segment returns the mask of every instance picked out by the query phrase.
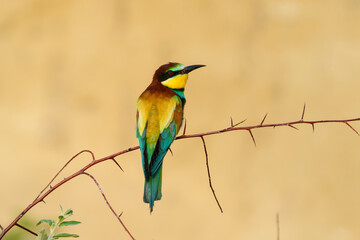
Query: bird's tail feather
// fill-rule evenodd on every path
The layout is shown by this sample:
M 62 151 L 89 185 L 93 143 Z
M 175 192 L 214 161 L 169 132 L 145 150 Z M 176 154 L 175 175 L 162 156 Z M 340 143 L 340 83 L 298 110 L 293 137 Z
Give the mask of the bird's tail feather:
M 148 180 L 145 180 L 144 191 L 143 201 L 150 204 L 150 214 L 153 210 L 154 203 L 156 200 L 160 200 L 162 196 L 161 190 L 162 182 L 162 165 L 159 170 L 154 176 L 150 176 Z

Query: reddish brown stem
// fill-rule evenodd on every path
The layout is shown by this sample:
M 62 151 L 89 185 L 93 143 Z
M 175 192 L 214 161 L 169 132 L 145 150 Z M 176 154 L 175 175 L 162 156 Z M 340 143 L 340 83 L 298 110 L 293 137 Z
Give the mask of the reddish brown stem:
M 125 225 L 120 218 L 121 214 L 119 215 L 117 214 L 108 201 L 101 187 L 95 178 L 90 174 L 86 172 L 81 173 L 84 174 L 90 177 L 94 182 L 97 186 L 105 201 L 109 208 L 118 220 L 125 230 L 133 240 L 135 240 L 135 239 Z
M 111 160 L 117 156 L 118 156 L 125 153 L 139 149 L 139 145 L 119 152 L 97 160 L 95 160 L 88 164 L 78 171 L 60 181 L 38 197 L 21 212 L 0 234 L 0 239 L 2 239 L 9 230 L 16 225 L 19 220 L 31 209 L 36 205 L 41 202 L 43 202 L 46 197 L 58 188 L 67 182 L 76 177 L 82 174 L 88 169 L 101 162 L 103 162 L 107 160 Z M 82 152 L 80 152 L 67 162 L 67 164 L 77 156 L 81 153 Z
M 83 150 L 79 152 L 72 157 L 66 163 L 57 173 L 52 179 L 44 188 L 39 194 L 36 198 L 35 200 L 39 198 L 39 197 L 51 184 L 56 178 L 65 168 L 66 167 L 67 167 L 70 162 L 83 153 L 87 152 L 91 154 L 93 162 L 95 160 L 95 156 L 93 152 L 89 150 Z
M 219 201 L 218 200 L 217 195 L 216 197 L 215 191 L 212 185 L 211 177 L 210 172 L 208 159 L 208 155 L 206 146 L 205 142 L 204 137 L 201 136 L 201 139 L 203 143 L 205 155 L 206 157 L 206 161 L 207 171 L 208 175 L 209 185 L 212 191 L 214 197 L 221 212 L 222 214 L 223 212 L 223 211 Z
M 353 119 L 339 120 L 326 120 L 306 121 L 300 120 L 296 121 L 280 123 L 270 124 L 265 124 L 261 125 L 261 124 L 249 126 L 228 128 L 203 133 L 187 135 L 183 135 L 176 138 L 177 140 L 180 139 L 191 138 L 205 136 L 223 133 L 223 132 L 227 132 L 240 130 L 244 130 L 248 131 L 254 129 L 263 128 L 276 127 L 293 125 L 306 124 L 313 125 L 323 123 L 344 123 L 348 125 L 349 125 L 348 122 L 351 122 L 360 121 L 360 118 L 351 118 Z
M 44 199 L 50 194 L 65 183 L 78 176 L 85 173 L 86 170 L 94 166 L 99 163 L 109 160 L 111 160 L 118 156 L 126 153 L 132 151 L 139 149 L 139 146 L 135 146 L 102 158 L 96 160 L 92 152 L 88 150 L 84 150 L 80 152 L 70 159 L 64 166 L 55 176 L 50 182 L 41 192 L 37 198 L 31 203 L 0 233 L 0 239 L 2 239 L 9 230 L 14 227 L 23 216 L 31 209 L 40 202 L 44 202 Z M 341 120 L 325 120 L 309 121 L 305 121 L 301 119 L 297 121 L 281 123 L 267 124 L 263 124 L 265 117 L 261 123 L 261 124 L 250 126 L 239 127 L 235 127 L 236 124 L 231 127 L 219 130 L 196 134 L 184 135 L 177 137 L 176 140 L 189 138 L 202 137 L 210 135 L 219 134 L 226 132 L 241 130 L 245 130 L 251 132 L 252 129 L 274 127 L 287 126 L 291 126 L 301 124 L 307 124 L 312 125 L 313 129 L 315 124 L 326 123 L 344 123 L 354 131 L 358 134 L 358 133 L 348 122 L 353 122 L 360 121 L 360 118 L 356 118 Z M 76 157 L 83 152 L 88 152 L 93 156 L 93 161 L 88 164 L 78 171 L 67 177 L 63 179 L 53 186 L 50 186 L 53 181 L 66 166 Z M 303 108 L 302 118 L 304 117 L 305 107 Z M 48 190 L 44 192 L 47 188 Z

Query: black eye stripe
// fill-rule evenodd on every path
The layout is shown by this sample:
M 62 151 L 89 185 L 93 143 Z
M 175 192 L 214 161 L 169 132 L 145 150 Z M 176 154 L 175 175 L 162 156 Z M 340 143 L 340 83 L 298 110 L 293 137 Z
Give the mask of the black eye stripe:
M 174 71 L 170 70 L 162 74 L 158 77 L 158 81 L 161 82 L 162 82 L 177 75 L 181 73 L 181 69 L 180 71 Z M 169 72 L 172 72 L 172 74 L 169 74 Z
M 165 73 L 173 72 L 172 73 L 171 77 L 172 76 L 174 76 L 180 73 L 182 71 L 174 71 L 170 70 Z

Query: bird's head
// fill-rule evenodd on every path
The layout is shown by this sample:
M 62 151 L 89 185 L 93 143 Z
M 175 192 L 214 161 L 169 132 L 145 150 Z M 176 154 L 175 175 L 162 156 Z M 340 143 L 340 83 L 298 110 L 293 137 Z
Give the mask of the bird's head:
M 160 66 L 156 71 L 153 78 L 153 81 L 157 81 L 164 85 L 165 86 L 172 89 L 184 89 L 185 86 L 187 82 L 188 77 L 188 73 L 189 73 L 194 70 L 201 67 L 203 67 L 206 65 L 196 65 L 184 66 L 183 64 L 171 62 L 170 63 Z

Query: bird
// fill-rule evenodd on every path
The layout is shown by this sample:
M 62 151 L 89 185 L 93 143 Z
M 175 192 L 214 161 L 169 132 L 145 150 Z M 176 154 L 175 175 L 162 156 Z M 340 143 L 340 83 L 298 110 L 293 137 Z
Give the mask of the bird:
M 161 199 L 162 195 L 162 170 L 163 160 L 173 141 L 174 141 L 183 121 L 184 106 L 186 102 L 184 91 L 188 78 L 188 74 L 194 70 L 206 66 L 204 65 L 194 65 L 186 66 L 182 64 L 174 62 L 170 62 L 161 66 L 156 70 L 151 83 L 139 97 L 136 103 L 137 110 L 136 119 L 136 137 L 138 138 L 141 154 L 143 171 L 145 179 L 143 199 L 144 203 L 149 203 L 150 213 L 153 212 L 154 202 Z

